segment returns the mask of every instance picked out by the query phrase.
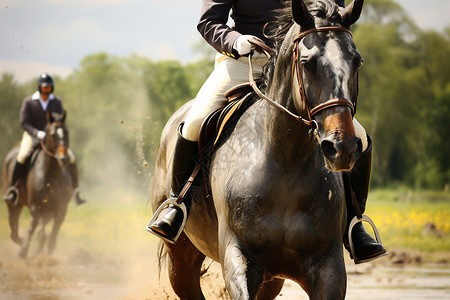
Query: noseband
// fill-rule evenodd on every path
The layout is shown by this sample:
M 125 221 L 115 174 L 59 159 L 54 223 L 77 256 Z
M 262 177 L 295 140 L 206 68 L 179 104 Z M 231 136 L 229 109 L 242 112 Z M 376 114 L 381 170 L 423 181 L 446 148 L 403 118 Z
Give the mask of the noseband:
M 350 107 L 353 116 L 355 112 L 355 107 L 354 103 L 347 99 L 341 98 L 330 99 L 323 103 L 311 108 L 304 89 L 303 80 L 301 73 L 301 66 L 299 58 L 300 57 L 299 42 L 308 34 L 316 32 L 327 32 L 331 31 L 346 32 L 352 36 L 351 31 L 345 28 L 339 27 L 321 27 L 319 28 L 314 28 L 303 32 L 299 31 L 295 36 L 293 41 L 294 45 L 293 63 L 292 72 L 292 80 L 294 80 L 294 74 L 297 77 L 303 108 L 307 111 L 308 119 L 302 117 L 293 113 L 286 108 L 268 97 L 261 92 L 257 86 L 256 82 L 254 81 L 252 69 L 251 55 L 249 55 L 249 62 L 250 70 L 249 75 L 250 83 L 256 94 L 278 109 L 293 117 L 297 120 L 311 127 L 313 123 L 312 117 L 319 112 L 328 108 L 338 106 L 345 106 Z M 273 52 L 272 50 L 265 45 L 264 46 L 257 42 L 251 41 L 250 42 L 262 48 L 265 54 Z

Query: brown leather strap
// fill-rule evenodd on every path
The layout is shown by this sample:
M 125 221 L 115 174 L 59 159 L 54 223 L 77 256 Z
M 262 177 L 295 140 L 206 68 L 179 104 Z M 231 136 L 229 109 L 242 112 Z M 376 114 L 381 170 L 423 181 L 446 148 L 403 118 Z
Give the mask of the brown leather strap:
M 284 112 L 286 113 L 297 120 L 302 122 L 310 126 L 310 122 L 302 117 L 291 112 L 286 108 L 270 98 L 263 93 L 259 88 L 256 83 L 254 79 L 253 72 L 252 63 L 251 59 L 252 55 L 250 53 L 249 58 L 249 79 L 252 87 L 256 94 L 273 106 L 279 110 Z
M 299 88 L 300 95 L 302 99 L 303 108 L 307 111 L 309 122 L 311 125 L 313 116 L 322 110 L 335 106 L 346 106 L 350 107 L 352 111 L 352 116 L 355 112 L 355 108 L 354 104 L 350 101 L 346 99 L 341 98 L 335 99 L 331 99 L 310 109 L 310 104 L 308 100 L 304 89 L 303 82 L 303 78 L 301 74 L 301 66 L 300 61 L 299 46 L 300 40 L 309 34 L 317 32 L 327 32 L 331 31 L 344 32 L 352 35 L 351 31 L 345 28 L 339 27 L 322 27 L 318 28 L 315 28 L 301 32 L 301 27 L 293 40 L 294 44 L 293 64 L 292 69 L 292 80 L 294 80 L 294 75 L 297 77 Z
M 318 105 L 311 109 L 310 113 L 311 117 L 315 115 L 318 112 L 325 109 L 335 106 L 347 106 L 351 108 L 352 112 L 353 115 L 354 113 L 354 108 L 353 104 L 349 100 L 342 98 L 338 98 L 336 99 L 332 99 Z
M 50 152 L 46 146 L 45 147 L 44 141 L 42 138 L 40 141 L 41 147 L 45 153 L 51 157 L 55 157 L 55 153 Z
M 318 32 L 337 31 L 349 33 L 352 37 L 352 34 L 350 30 L 342 27 L 321 27 L 317 28 L 314 28 L 312 29 L 297 33 L 295 37 L 294 38 L 294 42 L 295 42 L 301 39 L 305 36 L 311 33 Z
M 273 54 L 274 54 L 274 50 L 263 42 L 257 39 L 251 38 L 250 40 L 249 38 L 249 43 L 254 45 L 258 47 L 257 48 L 256 51 L 261 52 L 262 52 L 270 59 Z M 258 51 L 259 48 L 262 51 Z
M 185 195 L 191 186 L 200 169 L 201 169 L 201 164 L 202 163 L 198 162 L 191 175 L 181 191 L 178 196 L 176 202 L 179 204 L 183 202 Z

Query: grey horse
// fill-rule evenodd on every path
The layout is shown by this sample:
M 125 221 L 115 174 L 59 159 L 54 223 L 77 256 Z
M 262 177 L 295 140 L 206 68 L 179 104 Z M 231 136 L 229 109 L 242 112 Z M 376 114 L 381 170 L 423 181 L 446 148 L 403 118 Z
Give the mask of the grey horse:
M 189 216 L 184 231 L 174 244 L 164 242 L 163 249 L 168 256 L 170 283 L 180 299 L 205 299 L 200 287 L 201 267 L 206 256 L 221 264 L 226 287 L 232 299 L 274 299 L 281 290 L 285 279 L 293 280 L 307 292 L 311 299 L 344 299 L 346 292 L 346 273 L 343 255 L 343 237 L 346 227 L 345 193 L 341 171 L 350 171 L 361 154 L 361 142 L 356 136 L 352 121 L 358 92 L 357 74 L 362 58 L 353 42 L 349 27 L 360 17 L 363 0 L 356 0 L 340 11 L 333 1 L 325 0 L 309 1 L 293 0 L 292 5 L 280 10 L 277 20 L 279 29 L 274 35 L 276 52 L 265 72 L 264 99 L 255 99 L 227 134 L 222 144 L 210 155 L 206 177 L 216 214 L 211 214 L 203 193 L 192 189 L 192 201 Z M 171 165 L 178 124 L 183 121 L 190 107 L 189 101 L 170 118 L 162 133 L 151 190 L 151 202 L 154 210 L 168 197 L 171 189 Z

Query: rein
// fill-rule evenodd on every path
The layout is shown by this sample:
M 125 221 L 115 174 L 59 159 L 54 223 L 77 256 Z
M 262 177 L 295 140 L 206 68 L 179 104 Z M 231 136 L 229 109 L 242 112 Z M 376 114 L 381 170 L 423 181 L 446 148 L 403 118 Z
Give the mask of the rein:
M 46 154 L 51 157 L 55 157 L 55 153 L 50 152 L 46 146 L 43 139 L 41 139 L 40 142 L 41 147 Z
M 320 111 L 336 106 L 348 106 L 351 110 L 353 116 L 355 112 L 355 105 L 349 100 L 341 98 L 330 99 L 312 108 L 311 109 L 304 89 L 299 58 L 300 57 L 299 48 L 299 43 L 307 34 L 318 32 L 331 32 L 329 31 L 346 32 L 352 36 L 351 31 L 345 28 L 339 27 L 322 27 L 318 28 L 314 28 L 303 32 L 299 31 L 295 36 L 293 41 L 294 45 L 293 63 L 292 72 L 292 80 L 294 80 L 294 74 L 297 77 L 303 108 L 307 110 L 308 120 L 299 115 L 293 113 L 283 106 L 271 99 L 258 88 L 254 79 L 251 59 L 253 54 L 251 52 L 249 56 L 249 76 L 250 84 L 256 94 L 265 100 L 270 104 L 281 111 L 286 113 L 290 116 L 303 123 L 311 127 L 314 122 L 311 118 Z M 270 58 L 268 53 L 272 53 L 274 51 L 267 51 L 268 46 L 263 47 L 260 43 L 254 40 L 250 40 L 249 42 L 262 48 L 264 53 Z
M 56 156 L 56 154 L 50 151 L 46 146 L 44 142 L 44 139 L 41 139 L 40 142 L 41 147 L 46 154 L 51 157 L 55 158 Z M 57 126 L 59 126 L 63 123 L 57 122 L 55 122 L 56 127 Z

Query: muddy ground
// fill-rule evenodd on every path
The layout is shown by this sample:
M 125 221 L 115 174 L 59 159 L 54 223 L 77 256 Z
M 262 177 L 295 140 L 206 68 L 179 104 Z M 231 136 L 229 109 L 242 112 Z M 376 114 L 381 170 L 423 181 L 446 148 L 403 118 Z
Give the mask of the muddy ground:
M 172 292 L 164 272 L 159 280 L 156 258 L 156 247 L 152 247 L 143 253 L 130 251 L 129 255 L 105 255 L 89 252 L 89 245 L 67 250 L 64 255 L 61 244 L 53 256 L 49 257 L 42 256 L 27 260 L 17 258 L 17 246 L 11 243 L 3 243 L 0 252 L 0 299 L 64 300 L 79 299 L 119 299 L 123 300 L 144 299 L 177 299 Z M 444 253 L 438 254 L 442 258 L 432 264 L 424 261 L 422 254 L 409 251 L 391 251 L 391 255 L 381 259 L 377 262 L 355 265 L 349 261 L 347 265 L 348 278 L 347 299 L 450 299 L 450 254 Z M 201 283 L 207 299 L 229 299 L 225 291 L 219 265 L 213 262 Z M 305 293 L 293 282 L 288 280 L 277 299 L 308 299 Z

